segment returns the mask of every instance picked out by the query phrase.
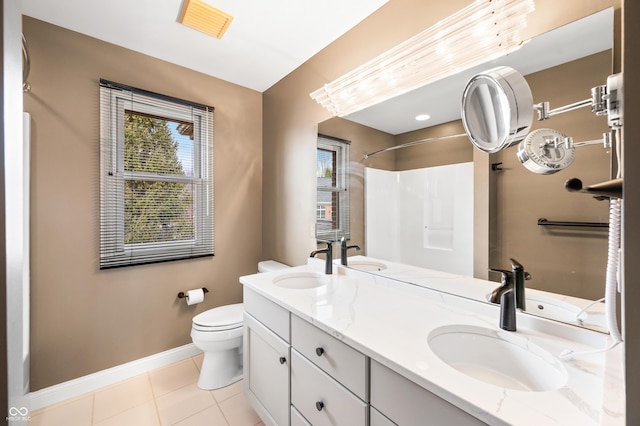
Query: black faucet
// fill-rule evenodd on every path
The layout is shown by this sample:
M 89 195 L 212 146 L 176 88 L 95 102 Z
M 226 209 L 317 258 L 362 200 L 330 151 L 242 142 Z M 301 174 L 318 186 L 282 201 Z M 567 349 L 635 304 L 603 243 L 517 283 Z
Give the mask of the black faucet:
M 500 298 L 500 320 L 499 325 L 501 329 L 508 331 L 516 331 L 516 310 L 514 296 L 515 298 L 515 293 L 512 287 L 504 293 L 503 292 Z
M 325 243 L 327 248 L 312 251 L 310 255 L 311 258 L 315 257 L 318 254 L 324 253 L 326 255 L 325 268 L 325 274 L 332 274 L 332 270 L 333 252 L 332 247 L 333 245 L 331 241 L 318 241 L 318 243 Z
M 347 251 L 350 249 L 355 249 L 359 251 L 362 249 L 357 245 L 354 245 L 348 246 L 347 243 L 348 240 L 344 237 L 342 237 L 340 241 L 341 257 L 341 264 L 345 266 L 347 266 Z
M 508 270 L 496 269 L 492 269 L 491 271 L 501 273 L 501 285 L 495 289 L 494 289 L 489 298 L 489 301 L 496 304 L 500 304 L 500 308 L 499 327 L 507 331 L 516 331 L 516 311 L 515 294 L 513 282 L 513 272 Z
M 522 265 L 516 260 L 511 257 L 511 270 L 492 269 L 492 271 L 501 273 L 501 285 L 495 289 L 490 295 L 489 302 L 501 304 L 500 317 L 500 327 L 506 331 L 516 331 L 516 308 L 520 308 L 523 312 L 526 308 L 525 289 L 525 280 L 531 279 L 531 275 L 525 271 Z
M 516 307 L 524 311 L 526 310 L 525 285 L 525 280 L 531 279 L 531 275 L 525 272 L 523 267 L 516 259 L 510 258 L 511 263 L 513 280 L 515 288 L 515 295 Z
M 501 300 L 501 296 L 507 291 L 511 290 L 513 288 L 512 271 L 505 270 L 499 269 L 492 269 L 489 271 L 501 273 L 501 285 L 493 290 L 489 298 L 490 303 L 499 304 Z

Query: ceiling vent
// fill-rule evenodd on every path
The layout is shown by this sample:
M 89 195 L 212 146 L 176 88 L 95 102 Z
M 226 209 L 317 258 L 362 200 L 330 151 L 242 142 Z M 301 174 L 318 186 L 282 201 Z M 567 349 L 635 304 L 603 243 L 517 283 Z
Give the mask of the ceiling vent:
M 189 27 L 217 38 L 221 39 L 234 17 L 219 10 L 201 0 L 184 0 L 183 6 L 177 21 Z

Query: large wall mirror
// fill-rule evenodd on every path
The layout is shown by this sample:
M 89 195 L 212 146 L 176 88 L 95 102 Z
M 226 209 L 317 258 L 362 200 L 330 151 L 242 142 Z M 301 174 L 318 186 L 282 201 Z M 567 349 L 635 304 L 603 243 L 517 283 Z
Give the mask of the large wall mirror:
M 445 190 L 459 194 L 471 186 L 467 196 L 473 199 L 463 207 L 449 196 L 442 199 L 459 210 L 472 210 L 473 221 L 486 219 L 486 247 L 480 250 L 476 240 L 474 257 L 486 259 L 485 267 L 468 269 L 458 274 L 499 281 L 500 274 L 486 273 L 490 269 L 509 269 L 511 258 L 517 259 L 532 277 L 526 283 L 527 288 L 564 296 L 556 299 L 566 301 L 597 301 L 604 296 L 607 255 L 608 203 L 584 194 L 568 193 L 563 182 L 575 176 L 587 184 L 605 181 L 611 177 L 611 150 L 598 145 L 580 147 L 571 166 L 554 174 L 544 175 L 535 174 L 523 167 L 516 155 L 517 145 L 492 155 L 477 152 L 467 137 L 461 137 L 420 144 L 401 149 L 394 149 L 366 158 L 366 154 L 414 141 L 464 133 L 460 117 L 461 96 L 467 81 L 475 74 L 500 65 L 510 66 L 524 75 L 531 89 L 535 103 L 549 101 L 552 108 L 590 98 L 590 88 L 604 84 L 613 72 L 614 9 L 607 9 L 534 38 L 513 54 L 447 78 L 418 90 L 341 118 L 332 118 L 318 125 L 318 133 L 350 141 L 350 201 L 351 244 L 357 244 L 363 249 L 360 253 L 371 257 L 375 236 L 385 239 L 389 247 L 396 247 L 375 259 L 412 264 L 411 256 L 397 257 L 412 236 L 421 237 L 420 249 L 408 249 L 420 259 L 416 264 L 423 267 L 422 260 L 434 257 L 437 250 L 446 250 L 454 238 L 447 234 L 425 232 L 425 223 L 437 223 L 438 213 L 419 213 L 417 229 L 383 230 L 385 222 L 391 227 L 410 222 L 411 207 L 398 207 L 399 202 L 380 189 L 381 202 L 366 201 L 366 197 L 374 197 L 379 184 L 371 170 L 396 173 L 466 164 L 472 168 L 471 180 L 462 181 L 463 188 Z M 608 131 L 606 118 L 592 114 L 589 108 L 582 108 L 541 122 L 535 120 L 531 130 L 551 128 L 571 137 L 577 142 L 599 139 Z M 604 316 L 596 313 L 587 321 L 565 321 L 604 331 Z M 406 196 L 414 195 L 422 202 L 428 192 L 423 188 L 403 187 L 398 190 Z M 597 223 L 603 226 L 548 226 L 539 224 L 541 218 L 552 222 Z M 430 237 L 436 252 L 420 252 Z M 478 231 L 462 227 L 463 232 L 478 238 Z M 416 121 L 416 115 L 430 114 L 428 121 Z M 375 215 L 381 222 L 373 225 L 365 226 Z M 427 268 L 436 269 L 445 262 L 438 260 Z M 478 167 L 487 179 L 478 180 Z M 546 315 L 544 311 L 532 309 L 530 313 Z M 564 321 L 563 316 L 550 315 L 552 319 Z M 374 214 L 366 210 L 373 205 L 377 206 Z M 395 176 L 397 183 L 409 180 Z M 487 208 L 481 212 L 477 210 L 479 204 Z M 384 270 L 370 272 L 385 275 Z M 409 277 L 395 277 L 410 282 Z M 485 296 L 473 296 L 485 301 Z

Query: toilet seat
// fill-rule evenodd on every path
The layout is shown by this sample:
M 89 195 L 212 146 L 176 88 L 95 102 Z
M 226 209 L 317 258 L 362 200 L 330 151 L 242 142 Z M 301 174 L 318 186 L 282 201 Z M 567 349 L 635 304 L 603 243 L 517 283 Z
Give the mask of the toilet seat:
M 242 303 L 237 304 L 227 305 L 208 310 L 193 317 L 192 322 L 193 329 L 201 331 L 225 331 L 243 327 L 243 313 L 244 311 Z

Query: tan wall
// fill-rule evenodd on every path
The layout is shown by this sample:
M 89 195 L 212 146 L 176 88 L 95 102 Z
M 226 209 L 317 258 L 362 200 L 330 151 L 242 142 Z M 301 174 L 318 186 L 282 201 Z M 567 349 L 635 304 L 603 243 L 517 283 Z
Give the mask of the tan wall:
M 261 255 L 262 179 L 262 95 L 257 92 L 26 17 L 22 25 L 31 50 L 32 64 L 30 79 L 31 91 L 24 96 L 26 110 L 32 114 L 32 187 L 31 390 L 35 390 L 189 343 L 191 320 L 195 314 L 216 306 L 241 301 L 241 287 L 237 277 L 255 272 Z M 99 77 L 215 107 L 214 129 L 215 229 L 216 257 L 99 271 Z M 190 307 L 176 298 L 177 292 L 203 286 L 211 291 L 202 304 Z
M 640 115 L 640 79 L 636 78 L 640 75 L 640 27 L 637 22 L 640 17 L 640 3 L 635 0 L 624 0 L 623 23 L 623 60 L 625 108 L 624 140 L 624 177 L 625 181 L 624 192 L 624 252 L 625 296 L 624 307 L 626 357 L 626 387 L 627 425 L 640 425 L 640 406 L 637 402 L 640 398 L 640 326 L 640 308 L 640 287 L 638 283 L 640 272 L 640 223 L 637 219 L 640 211 L 640 192 L 637 185 L 640 180 L 640 123 L 638 119 Z
M 424 143 L 418 145 L 396 150 L 396 170 L 406 170 L 465 162 L 469 162 L 473 161 L 473 146 L 466 137 Z M 398 145 L 424 139 L 465 133 L 464 129 L 460 120 L 455 121 L 402 134 L 396 136 L 396 144 Z

